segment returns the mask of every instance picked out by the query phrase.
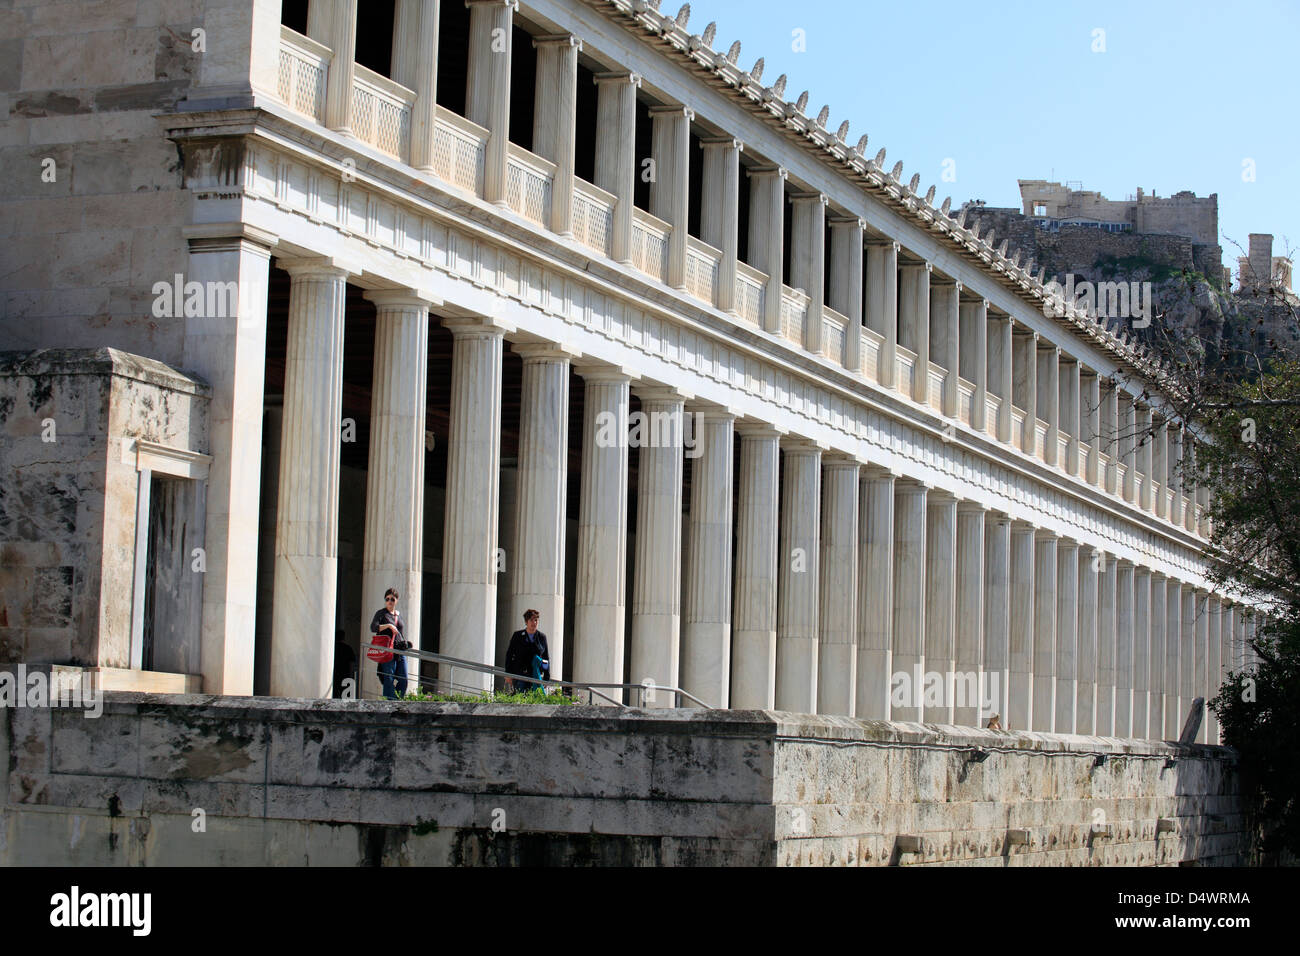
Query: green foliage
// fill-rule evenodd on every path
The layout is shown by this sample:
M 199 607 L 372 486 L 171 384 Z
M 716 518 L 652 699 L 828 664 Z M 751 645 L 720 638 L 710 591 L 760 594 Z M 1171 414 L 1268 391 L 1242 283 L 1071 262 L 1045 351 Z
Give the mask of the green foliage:
M 1239 751 L 1242 792 L 1247 796 L 1249 817 L 1259 838 L 1258 849 L 1268 858 L 1284 853 L 1300 856 L 1300 762 L 1295 759 L 1300 750 L 1300 623 L 1293 617 L 1269 628 L 1254 644 L 1262 662 L 1254 673 L 1233 672 L 1210 704 L 1222 724 L 1225 743 Z
M 454 693 L 446 694 L 417 691 L 409 692 L 401 699 L 409 701 L 420 701 L 472 703 L 521 704 L 537 704 L 559 706 L 566 706 L 578 704 L 579 700 L 562 693 L 547 694 L 541 688 L 535 688 L 526 692 L 508 693 L 485 692 L 480 694 Z

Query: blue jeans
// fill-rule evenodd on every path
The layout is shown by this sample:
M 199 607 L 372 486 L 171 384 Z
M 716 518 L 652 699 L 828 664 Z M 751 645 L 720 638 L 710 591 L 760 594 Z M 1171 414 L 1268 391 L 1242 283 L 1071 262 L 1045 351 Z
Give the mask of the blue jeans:
M 407 688 L 407 674 L 406 659 L 404 655 L 395 653 L 390 661 L 378 664 L 378 673 L 383 689 L 383 694 L 386 699 L 395 700 L 403 696 Z

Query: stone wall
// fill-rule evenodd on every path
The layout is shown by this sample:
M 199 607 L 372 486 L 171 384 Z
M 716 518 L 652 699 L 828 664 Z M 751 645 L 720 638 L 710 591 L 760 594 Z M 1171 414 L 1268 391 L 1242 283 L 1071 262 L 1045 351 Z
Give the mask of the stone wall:
M 207 447 L 207 385 L 152 360 L 106 348 L 88 350 L 50 349 L 27 352 L 0 352 L 0 603 L 0 661 L 129 668 L 138 478 L 134 459 L 124 460 L 122 439 L 140 439 L 203 453 Z
M 604 708 L 315 701 L 110 694 L 98 720 L 69 709 L 0 709 L 0 863 L 97 865 L 428 864 L 888 865 L 893 864 L 1044 865 L 1239 863 L 1243 842 L 1232 753 L 1222 748 L 964 729 L 751 711 L 613 711 Z

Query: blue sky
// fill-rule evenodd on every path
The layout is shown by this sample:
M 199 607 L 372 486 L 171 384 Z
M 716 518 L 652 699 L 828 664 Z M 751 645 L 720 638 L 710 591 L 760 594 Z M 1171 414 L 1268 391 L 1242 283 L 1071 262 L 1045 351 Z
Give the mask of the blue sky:
M 867 132 L 869 157 L 885 146 L 888 166 L 902 159 L 907 180 L 915 171 L 955 203 L 977 197 L 997 206 L 1020 206 L 1017 178 L 1071 181 L 1115 199 L 1128 198 L 1138 186 L 1165 197 L 1183 189 L 1219 196 L 1220 238 L 1226 262 L 1234 266 L 1238 252 L 1229 239 L 1246 246 L 1249 232 L 1273 233 L 1275 255 L 1284 254 L 1285 236 L 1300 254 L 1300 138 L 1294 109 L 1300 35 L 1300 3 L 1106 2 L 881 2 L 857 0 L 695 0 L 689 29 L 700 34 L 711 19 L 719 24 L 713 47 L 724 53 L 736 39 L 743 43 L 739 63 L 746 70 L 762 55 L 765 84 L 788 73 L 787 99 L 810 89 L 809 116 L 830 104 L 830 129 L 849 119 L 851 144 Z M 943 182 L 944 159 L 954 160 L 955 182 Z M 795 52 L 794 30 L 803 30 L 807 50 Z M 1243 180 L 1244 161 L 1254 161 L 1254 182 Z M 676 14 L 679 0 L 662 0 L 662 12 Z M 1093 52 L 1098 30 L 1104 30 L 1104 52 Z

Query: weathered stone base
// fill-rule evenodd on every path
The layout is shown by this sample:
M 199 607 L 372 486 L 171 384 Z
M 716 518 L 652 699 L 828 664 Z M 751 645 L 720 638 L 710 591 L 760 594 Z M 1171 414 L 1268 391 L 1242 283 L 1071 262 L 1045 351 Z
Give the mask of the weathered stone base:
M 0 709 L 0 864 L 123 865 L 826 865 L 1070 865 L 1241 864 L 1244 846 L 1233 753 L 1223 748 L 851 720 L 756 711 L 612 711 L 605 709 L 165 696 L 108 694 L 102 718 L 88 719 L 72 709 Z

